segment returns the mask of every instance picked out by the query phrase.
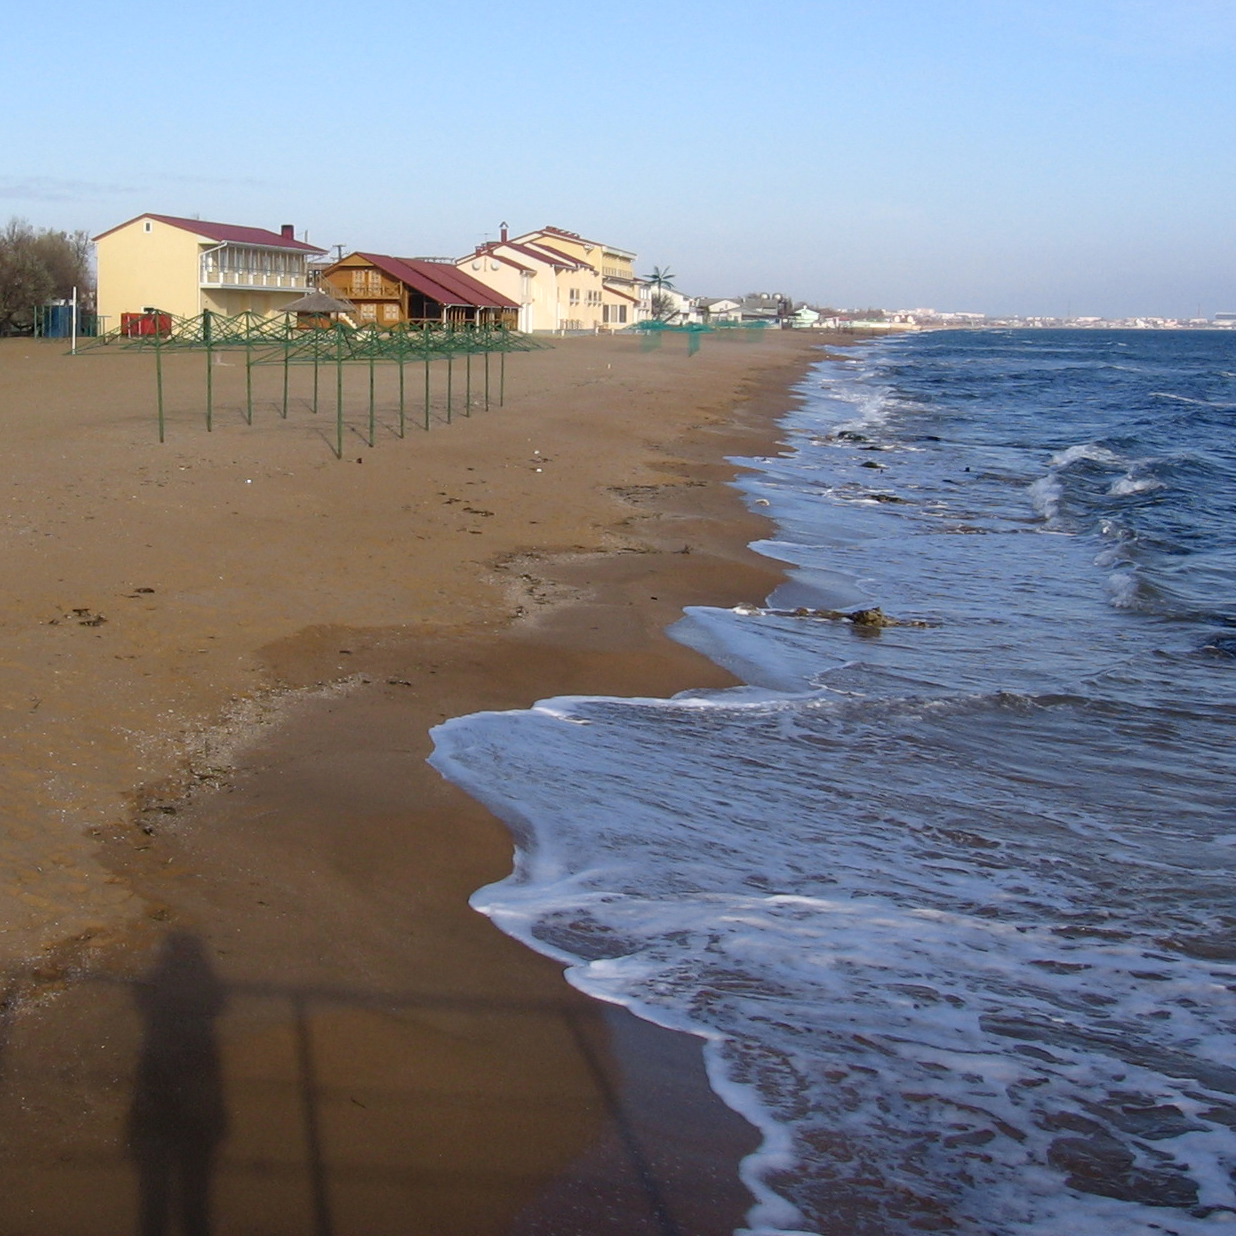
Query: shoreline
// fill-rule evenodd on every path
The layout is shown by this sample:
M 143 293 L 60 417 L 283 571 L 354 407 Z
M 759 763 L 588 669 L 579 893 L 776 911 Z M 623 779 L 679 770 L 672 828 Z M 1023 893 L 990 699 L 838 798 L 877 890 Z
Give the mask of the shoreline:
M 502 1135 L 481 1160 L 457 1145 L 464 1177 L 488 1181 L 488 1206 L 465 1217 L 445 1185 L 419 1190 L 418 1207 L 438 1188 L 442 1207 L 434 1231 L 561 1232 L 532 1213 L 511 1227 L 514 1199 L 539 1196 L 560 1217 L 599 1193 L 627 1208 L 615 1231 L 664 1231 L 666 1215 L 705 1204 L 708 1213 L 689 1212 L 686 1231 L 732 1230 L 750 1202 L 731 1171 L 759 1139 L 706 1089 L 697 1049 L 639 1022 L 632 1028 L 566 987 L 559 967 L 501 935 L 467 906 L 467 896 L 502 875 L 501 856 L 511 852 L 505 827 L 425 765 L 428 728 L 438 720 L 481 709 L 520 707 L 554 694 L 670 695 L 683 688 L 729 685 L 734 679 L 663 633 L 685 605 L 762 601 L 783 576 L 747 547 L 765 522 L 727 484 L 737 471 L 724 457 L 767 451 L 791 402 L 790 387 L 833 339 L 725 340 L 727 387 L 692 414 L 644 425 L 636 477 L 646 484 L 605 486 L 622 504 L 600 512 L 595 489 L 571 492 L 565 534 L 591 522 L 594 543 L 523 545 L 491 555 L 484 582 L 440 603 L 447 612 L 411 631 L 406 625 L 324 623 L 264 644 L 262 676 L 281 699 L 279 725 L 242 728 L 244 764 L 207 792 L 186 797 L 158 781 L 136 796 L 132 828 L 103 839 L 106 867 L 147 909 L 143 927 L 108 952 L 106 982 L 69 982 L 50 1006 L 48 1039 L 68 1068 L 82 1056 L 71 1027 L 103 1024 L 119 1051 L 132 1044 L 132 985 L 138 969 L 151 975 L 159 938 L 170 929 L 201 940 L 233 1003 L 221 1045 L 230 1087 L 232 1137 L 222 1155 L 251 1166 L 216 1173 L 220 1206 L 270 1204 L 275 1166 L 301 1187 L 315 1162 L 338 1214 L 367 1214 L 367 1231 L 386 1230 L 380 1217 L 399 1210 L 396 1185 L 351 1182 L 341 1146 L 362 1145 L 369 1164 L 390 1156 L 390 1146 L 417 1142 L 409 1110 L 425 1110 L 426 1077 L 408 1062 L 434 1058 L 433 1105 L 449 1127 L 460 1107 L 483 1108 L 481 1124 L 454 1129 L 465 1144 Z M 258 1095 L 282 1088 L 284 1106 L 297 1088 L 317 1104 L 314 1124 L 340 1133 L 340 1147 L 310 1145 L 281 1164 L 276 1128 L 263 1128 Z M 714 1143 L 684 1176 L 647 1160 L 688 1135 L 673 1126 L 679 1112 L 693 1111 L 692 1136 L 714 1124 Z M 684 1076 L 693 1050 L 696 1074 L 683 1099 L 647 1104 L 640 1118 L 657 1127 L 634 1138 L 622 1100 L 655 1079 L 654 1092 Z M 47 1152 L 81 1111 L 82 1095 L 47 1096 L 41 1120 Z M 289 1036 L 312 1036 L 314 1065 L 328 1077 L 296 1077 Z M 608 1184 L 578 1158 L 579 1147 L 613 1145 Z M 633 339 L 575 348 L 639 366 Z M 544 1112 L 533 1123 L 541 1143 L 535 1156 L 529 1138 L 530 1100 L 554 1096 L 549 1137 Z M 557 456 L 534 445 L 518 481 L 526 488 Z M 30 1048 L 31 1019 L 12 1019 L 7 1055 Z M 132 1188 L 126 1163 L 105 1173 L 116 1207 Z M 515 1074 L 532 1086 L 514 1108 L 493 1101 Z M 398 1164 L 383 1164 L 391 1176 L 424 1173 L 424 1146 Z M 470 526 L 494 514 L 451 491 L 441 505 L 470 509 Z M 111 1107 L 112 1140 L 125 1092 L 91 1095 L 95 1107 Z M 591 454 L 615 427 L 583 428 L 579 448 Z M 483 466 L 509 468 L 511 436 Z M 481 466 L 456 459 L 453 491 Z M 624 1077 L 637 1056 L 671 1061 Z M 44 1229 L 31 1221 L 28 1230 L 75 1230 L 63 1211 Z M 694 384 L 688 368 L 670 397 L 681 401 Z M 305 1126 L 305 1112 L 276 1121 L 285 1132 Z M 466 452 L 467 441 L 443 443 L 443 454 Z M 49 1178 L 26 1172 L 33 1188 L 45 1192 Z M 417 940 L 431 923 L 439 935 L 425 946 Z M 757 346 L 762 360 L 733 354 Z M 357 1067 L 356 1044 L 373 1068 Z

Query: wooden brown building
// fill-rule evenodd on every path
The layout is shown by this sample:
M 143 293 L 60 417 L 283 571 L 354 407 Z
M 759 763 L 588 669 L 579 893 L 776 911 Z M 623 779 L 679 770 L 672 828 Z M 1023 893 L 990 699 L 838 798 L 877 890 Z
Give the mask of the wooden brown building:
M 348 300 L 355 307 L 358 323 L 382 326 L 411 324 L 500 326 L 516 330 L 518 321 L 518 304 L 459 270 L 453 263 L 355 252 L 327 267 L 322 273 L 320 287 L 329 294 Z

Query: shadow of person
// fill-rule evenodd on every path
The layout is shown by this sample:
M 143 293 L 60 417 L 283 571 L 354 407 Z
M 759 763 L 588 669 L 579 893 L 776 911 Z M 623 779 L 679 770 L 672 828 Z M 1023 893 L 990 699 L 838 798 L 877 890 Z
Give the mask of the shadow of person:
M 143 1037 L 128 1125 L 129 1147 L 139 1175 L 139 1236 L 165 1236 L 178 1226 L 184 1236 L 208 1236 L 210 1229 L 210 1186 L 214 1156 L 227 1128 L 219 1051 L 214 1023 L 226 1004 L 224 989 L 212 969 L 199 939 L 187 932 L 171 932 L 163 940 L 155 966 L 135 984 L 135 999 L 143 1024 Z

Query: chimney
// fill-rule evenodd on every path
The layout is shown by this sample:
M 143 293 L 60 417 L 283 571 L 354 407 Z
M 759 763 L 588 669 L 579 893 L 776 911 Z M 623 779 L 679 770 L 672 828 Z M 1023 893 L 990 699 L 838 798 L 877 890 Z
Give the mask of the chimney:
M 283 224 L 281 227 L 281 236 L 285 239 L 294 240 L 294 225 L 290 224 Z
M 500 226 L 500 238 L 502 243 L 506 243 L 508 239 L 508 225 L 506 221 L 503 221 Z

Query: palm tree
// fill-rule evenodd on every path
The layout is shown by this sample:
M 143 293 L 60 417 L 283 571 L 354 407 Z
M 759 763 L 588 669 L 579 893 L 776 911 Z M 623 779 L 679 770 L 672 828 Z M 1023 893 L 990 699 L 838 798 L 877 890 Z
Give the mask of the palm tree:
M 653 290 L 650 301 L 653 320 L 666 321 L 677 311 L 676 303 L 669 293 L 676 290 L 673 282 L 674 276 L 672 271 L 654 266 L 652 274 L 646 277 Z

